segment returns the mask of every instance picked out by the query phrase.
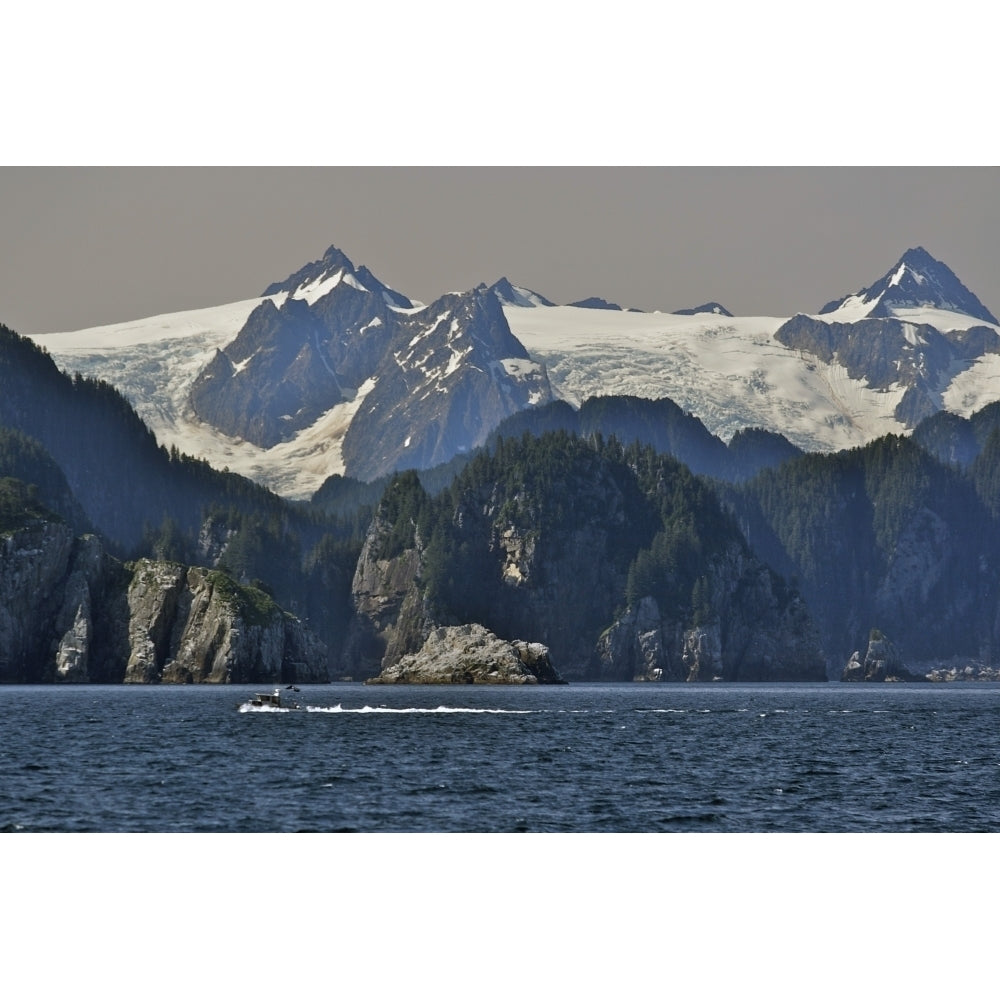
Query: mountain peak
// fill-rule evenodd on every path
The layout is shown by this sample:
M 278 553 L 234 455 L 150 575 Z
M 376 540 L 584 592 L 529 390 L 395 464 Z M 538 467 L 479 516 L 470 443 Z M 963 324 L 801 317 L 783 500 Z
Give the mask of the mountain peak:
M 675 310 L 672 315 L 679 315 L 692 316 L 702 314 L 712 314 L 732 318 L 734 315 L 718 302 L 712 301 L 696 307 Z
M 964 285 L 947 265 L 935 258 L 920 245 L 907 250 L 899 260 L 880 280 L 856 293 L 828 303 L 820 310 L 819 315 L 841 313 L 844 319 L 891 317 L 897 309 L 932 308 L 961 313 L 994 324 L 999 322 L 974 294 Z
M 331 245 L 326 251 L 321 261 L 329 267 L 337 267 L 353 272 L 355 268 L 351 260 L 335 245 Z
M 285 292 L 291 298 L 305 299 L 309 304 L 313 304 L 343 283 L 362 293 L 379 293 L 390 306 L 407 309 L 413 307 L 411 301 L 382 282 L 365 266 L 356 268 L 352 261 L 335 245 L 331 245 L 320 260 L 313 261 L 296 271 L 285 280 L 271 284 L 263 292 L 264 297 Z
M 500 301 L 502 305 L 519 306 L 529 308 L 541 306 L 551 306 L 555 304 L 531 289 L 513 285 L 507 277 L 503 277 L 488 288 Z
M 921 246 L 908 249 L 900 259 L 899 263 L 917 269 L 929 267 L 942 262 L 938 261 Z

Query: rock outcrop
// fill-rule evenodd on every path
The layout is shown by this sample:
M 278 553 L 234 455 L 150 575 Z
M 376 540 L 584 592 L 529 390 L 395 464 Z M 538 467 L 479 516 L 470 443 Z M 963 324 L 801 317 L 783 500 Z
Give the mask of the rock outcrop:
M 539 643 L 502 640 L 480 624 L 436 628 L 431 632 L 419 652 L 405 655 L 366 683 L 373 684 L 564 684 L 551 663 L 547 647 Z
M 712 562 L 705 586 L 708 604 L 702 611 L 703 621 L 690 625 L 674 611 L 661 609 L 654 598 L 647 595 L 621 615 L 601 637 L 595 653 L 601 680 L 680 681 L 821 681 L 826 679 L 817 632 L 801 599 L 785 591 L 780 581 L 757 558 L 733 545 L 723 555 Z
M 56 618 L 64 602 L 64 587 L 73 549 L 73 532 L 67 525 L 56 521 L 37 520 L 0 535 L 0 683 L 28 683 L 40 679 L 36 666 L 48 656 L 50 643 L 56 627 Z
M 299 620 L 285 612 L 261 591 L 241 586 L 220 571 L 144 559 L 131 566 L 109 556 L 96 535 L 74 539 L 71 529 L 58 520 L 37 519 L 0 535 L 0 683 L 118 683 L 231 683 L 328 682 L 327 649 Z
M 646 596 L 639 601 L 636 607 L 628 609 L 600 638 L 597 647 L 597 659 L 602 665 L 602 676 L 608 680 L 661 681 L 681 681 L 686 679 L 683 661 L 677 654 L 676 636 L 664 634 L 664 621 L 654 597 Z
M 873 682 L 912 680 L 922 679 L 909 674 L 895 645 L 879 629 L 871 629 L 868 647 L 863 662 L 860 656 L 860 651 L 855 651 L 843 671 L 842 680 L 848 682 L 868 681 Z
M 94 652 L 95 587 L 101 595 L 106 566 L 106 555 L 100 541 L 96 536 L 88 535 L 77 540 L 68 575 L 62 587 L 63 595 L 62 605 L 55 621 L 54 629 L 57 645 L 55 652 L 55 681 L 82 684 L 91 681 L 91 662 Z
M 124 677 L 125 683 L 246 683 L 311 682 L 328 680 L 322 665 L 325 653 L 319 641 L 307 634 L 302 625 L 259 590 L 238 585 L 222 572 L 140 559 L 128 591 L 130 654 Z
M 363 678 L 372 677 L 407 653 L 419 649 L 433 625 L 428 616 L 418 582 L 420 576 L 422 545 L 418 535 L 412 544 L 397 552 L 391 548 L 392 525 L 383 512 L 377 512 L 368 530 L 356 568 L 351 589 L 354 612 L 344 649 L 344 661 L 350 664 L 353 675 Z

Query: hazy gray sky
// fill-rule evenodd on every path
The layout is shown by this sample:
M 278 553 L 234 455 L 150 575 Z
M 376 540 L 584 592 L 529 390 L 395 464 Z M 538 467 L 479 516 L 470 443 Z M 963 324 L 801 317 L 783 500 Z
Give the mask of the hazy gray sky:
M 595 295 L 632 307 L 670 311 L 715 299 L 737 314 L 785 315 L 813 310 L 880 277 L 908 247 L 920 245 L 950 266 L 993 312 L 1000 308 L 1000 170 L 988 167 L 676 168 L 644 167 L 168 167 L 0 168 L 0 321 L 23 334 L 67 330 L 249 298 L 335 245 L 391 286 L 422 301 L 506 276 L 560 303 Z

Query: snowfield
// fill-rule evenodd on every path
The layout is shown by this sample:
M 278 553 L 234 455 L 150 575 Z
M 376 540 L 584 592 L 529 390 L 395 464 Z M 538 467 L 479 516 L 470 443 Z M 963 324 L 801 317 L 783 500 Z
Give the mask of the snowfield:
M 772 336 L 785 318 L 626 312 L 533 304 L 503 306 L 509 325 L 536 363 L 507 359 L 503 366 L 527 379 L 544 364 L 555 393 L 576 406 L 590 395 L 626 394 L 650 398 L 668 397 L 703 421 L 710 431 L 727 440 L 742 427 L 757 426 L 779 431 L 805 450 L 829 451 L 857 446 L 886 433 L 905 431 L 892 414 L 904 390 L 873 391 L 836 364 L 827 364 L 777 343 Z M 232 341 L 262 297 L 219 306 L 76 331 L 32 336 L 64 370 L 106 380 L 123 392 L 163 444 L 249 477 L 290 498 L 308 498 L 329 475 L 344 472 L 341 446 L 348 426 L 374 382 L 365 383 L 354 399 L 330 409 L 292 441 L 267 449 L 225 435 L 197 419 L 186 402 L 192 383 L 215 352 Z M 965 416 L 1000 397 L 1000 357 L 988 356 L 958 370 L 940 392 L 947 408 Z M 912 324 L 927 323 L 943 330 L 990 324 L 941 309 L 898 310 L 897 316 Z M 844 321 L 861 303 L 846 303 L 837 313 L 816 317 L 825 321 Z M 268 297 L 280 306 L 288 293 Z
M 848 377 L 841 365 L 828 365 L 778 343 L 772 335 L 787 319 L 774 317 L 722 317 L 708 313 L 691 316 L 657 313 L 633 313 L 562 306 L 539 309 L 504 308 L 510 327 L 534 359 L 546 365 L 554 390 L 575 406 L 591 395 L 626 394 L 649 398 L 669 397 L 683 409 L 697 415 L 710 431 L 726 440 L 743 427 L 758 426 L 779 431 L 805 450 L 838 450 L 859 445 L 875 437 L 904 428 L 891 416 L 904 391 L 877 392 Z

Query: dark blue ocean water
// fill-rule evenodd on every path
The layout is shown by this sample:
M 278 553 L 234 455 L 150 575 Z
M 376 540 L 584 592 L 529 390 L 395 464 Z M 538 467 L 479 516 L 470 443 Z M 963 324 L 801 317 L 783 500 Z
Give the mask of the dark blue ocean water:
M 308 712 L 239 712 L 250 687 L 0 687 L 0 829 L 8 831 L 428 831 L 645 831 L 749 832 L 1000 831 L 1000 685 L 848 685 L 684 686 L 643 684 L 528 688 L 315 686 L 296 695 Z

